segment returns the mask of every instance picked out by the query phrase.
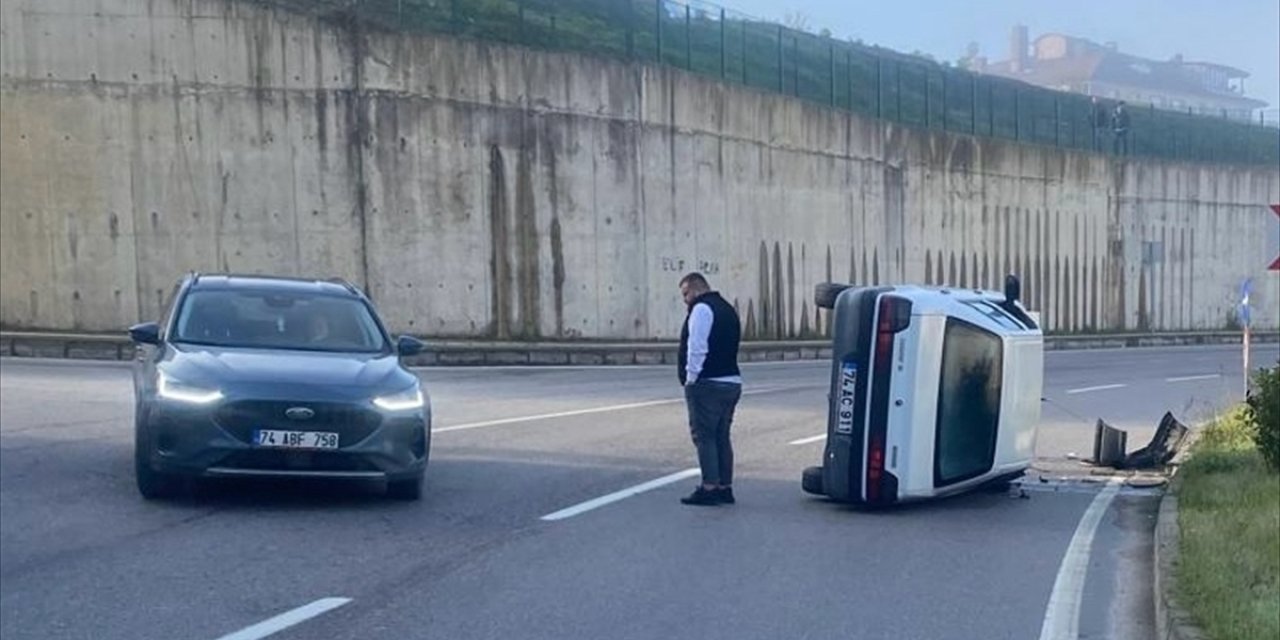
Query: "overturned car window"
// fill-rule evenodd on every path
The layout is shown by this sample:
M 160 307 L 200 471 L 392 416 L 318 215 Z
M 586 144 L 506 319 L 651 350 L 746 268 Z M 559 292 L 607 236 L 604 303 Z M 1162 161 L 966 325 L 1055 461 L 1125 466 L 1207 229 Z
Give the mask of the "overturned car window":
M 934 472 L 935 486 L 948 485 L 981 475 L 991 468 L 994 457 L 1001 395 L 1002 361 L 1002 344 L 999 337 L 955 318 L 948 320 L 944 341 L 940 381 Z
M 1003 328 L 1012 330 L 1023 331 L 1028 328 L 1003 309 L 996 305 L 986 301 L 965 302 L 969 306 L 979 311 Z
M 175 329 L 174 342 L 213 346 L 343 352 L 380 352 L 386 350 L 386 340 L 365 304 L 354 298 L 241 291 L 196 291 L 185 299 Z

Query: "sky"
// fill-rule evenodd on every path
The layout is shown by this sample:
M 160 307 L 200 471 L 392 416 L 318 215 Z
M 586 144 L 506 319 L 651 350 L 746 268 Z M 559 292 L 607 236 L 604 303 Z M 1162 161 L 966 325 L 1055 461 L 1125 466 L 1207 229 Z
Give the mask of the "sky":
M 993 61 L 1008 59 L 1009 30 L 1016 24 L 1027 25 L 1031 41 L 1044 32 L 1060 32 L 1102 42 L 1115 41 L 1122 52 L 1157 59 L 1168 59 L 1181 52 L 1186 60 L 1201 60 L 1237 67 L 1252 74 L 1245 81 L 1246 95 L 1270 102 L 1272 109 L 1280 104 L 1280 0 L 881 0 L 873 3 L 860 0 L 721 0 L 718 4 L 743 13 L 780 22 L 789 14 L 803 14 L 812 32 L 827 28 L 838 38 L 855 38 L 904 52 L 919 50 L 942 60 L 954 61 L 963 55 L 970 41 L 979 44 L 980 53 Z

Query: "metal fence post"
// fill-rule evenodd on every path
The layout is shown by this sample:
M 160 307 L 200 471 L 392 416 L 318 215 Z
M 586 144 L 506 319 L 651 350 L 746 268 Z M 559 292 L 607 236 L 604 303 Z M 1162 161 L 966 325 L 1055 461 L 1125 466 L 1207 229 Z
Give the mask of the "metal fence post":
M 635 0 L 626 0 L 626 55 L 629 61 L 635 58 L 634 52 L 634 29 L 635 17 L 634 4 Z M 521 20 L 523 26 L 523 4 L 524 0 L 521 0 Z
M 526 33 L 525 24 L 525 0 L 518 0 L 518 37 L 520 42 L 526 46 L 529 44 Z
M 741 43 L 740 58 L 742 69 L 742 81 L 745 86 L 748 83 L 746 49 L 746 27 L 747 23 L 745 20 L 741 22 L 742 26 L 741 31 Z
M 829 75 L 830 87 L 830 103 L 834 106 L 836 103 L 835 76 L 834 43 L 829 43 L 829 65 L 830 71 Z
M 1096 111 L 1097 107 L 1091 103 L 1089 107 L 1089 121 L 1091 133 L 1091 139 L 1092 145 L 1091 150 L 1096 153 L 1099 149 L 1098 140 L 1098 132 L 1099 128 L 1096 120 L 1097 116 Z
M 685 6 L 686 30 L 686 69 L 692 70 L 691 47 L 691 6 L 686 4 Z
M 1068 147 L 1079 149 L 1079 143 L 1076 135 L 1078 120 L 1075 119 L 1074 114 L 1074 109 L 1068 107 L 1069 115 L 1068 113 L 1067 119 L 1069 135 Z
M 451 31 L 457 34 L 460 30 L 460 22 L 458 12 L 458 0 L 450 0 L 450 21 Z
M 1198 136 L 1194 136 L 1192 146 L 1192 157 L 1197 160 L 1203 160 L 1204 150 L 1203 142 L 1198 142 L 1204 139 Z M 1192 114 L 1192 108 L 1187 107 L 1187 123 L 1192 125 L 1193 131 L 1196 126 L 1196 120 Z
M 793 36 L 793 53 L 792 57 L 793 81 L 793 96 L 800 97 L 800 89 L 798 80 L 799 76 L 798 36 Z
M 852 50 L 846 47 L 846 81 L 847 107 L 850 111 L 854 110 L 854 102 L 853 98 L 854 92 L 854 78 L 852 70 Z M 878 103 L 879 99 L 877 95 L 877 104 L 875 112 L 877 118 L 881 116 Z M 878 72 L 877 74 L 876 90 L 878 91 Z
M 995 121 L 994 81 L 988 80 L 988 126 L 988 135 L 994 137 L 996 136 L 994 127 Z
M 1055 93 L 1054 98 L 1054 117 L 1055 139 L 1055 146 L 1061 147 L 1061 138 L 1060 134 L 1061 130 L 1061 123 L 1060 104 L 1058 96 Z
M 883 91 L 883 60 L 880 56 L 876 56 L 876 72 L 875 85 L 876 97 L 875 106 L 877 118 L 883 118 L 883 109 L 882 105 Z
M 1013 95 L 1014 97 L 1013 103 L 1014 109 L 1014 118 L 1015 140 L 1021 140 L 1021 134 L 1020 101 L 1020 92 L 1015 86 Z
M 929 71 L 928 67 L 924 67 L 924 80 L 923 84 L 924 94 L 924 122 L 926 129 L 931 128 L 931 108 L 929 78 Z
M 948 130 L 949 118 L 949 111 L 947 85 L 947 71 L 944 67 L 940 72 L 941 84 L 941 92 L 942 128 L 944 131 Z
M 664 63 L 663 50 L 663 11 L 665 7 L 665 0 L 654 0 L 656 21 L 655 26 L 656 48 L 656 60 L 658 64 Z
M 783 57 L 783 26 L 779 25 L 777 29 L 778 46 L 777 51 L 778 75 L 777 81 L 779 93 L 785 93 Z
M 976 75 L 971 72 L 969 73 L 971 88 L 971 112 L 970 133 L 976 135 L 976 122 L 977 102 L 978 96 Z
M 895 96 L 897 121 L 902 123 L 902 101 L 901 72 L 902 66 L 900 61 L 895 61 L 895 75 L 896 87 Z
M 723 79 L 726 75 L 726 30 L 725 21 L 726 15 L 725 10 L 722 6 L 720 10 L 720 77 Z

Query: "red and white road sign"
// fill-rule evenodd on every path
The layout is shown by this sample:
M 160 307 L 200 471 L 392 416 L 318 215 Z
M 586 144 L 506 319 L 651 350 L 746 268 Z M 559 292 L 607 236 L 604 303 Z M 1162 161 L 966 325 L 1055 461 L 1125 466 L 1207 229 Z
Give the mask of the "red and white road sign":
M 1269 265 L 1268 270 L 1276 271 L 1280 271 L 1280 255 L 1278 255 L 1274 261 Z M 1278 216 L 1280 216 L 1280 204 L 1271 204 L 1270 207 L 1274 213 Z

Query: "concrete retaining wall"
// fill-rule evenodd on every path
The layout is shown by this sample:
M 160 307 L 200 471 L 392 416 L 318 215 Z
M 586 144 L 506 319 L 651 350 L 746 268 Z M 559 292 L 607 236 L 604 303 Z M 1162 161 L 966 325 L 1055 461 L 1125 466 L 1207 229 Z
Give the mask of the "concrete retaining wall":
M 1280 274 L 1262 271 L 1280 239 L 1266 203 L 1280 201 L 1280 176 L 1274 167 L 1214 166 L 1155 161 L 1119 162 L 1091 155 L 897 126 L 668 69 L 449 38 L 379 33 L 225 0 L 12 0 L 0 4 L 0 163 L 0 323 L 7 328 L 102 332 L 156 317 L 175 278 L 186 269 L 341 276 L 365 286 L 395 330 L 453 338 L 649 340 L 674 337 L 683 313 L 674 283 L 687 270 L 702 270 L 739 308 L 751 339 L 790 339 L 821 336 L 827 319 L 811 303 L 812 284 L 829 279 L 862 283 L 899 282 L 996 287 L 1006 271 L 1023 275 L 1027 297 L 1051 331 L 1215 330 L 1230 324 L 1241 280 L 1254 276 L 1255 324 L 1280 327 Z

